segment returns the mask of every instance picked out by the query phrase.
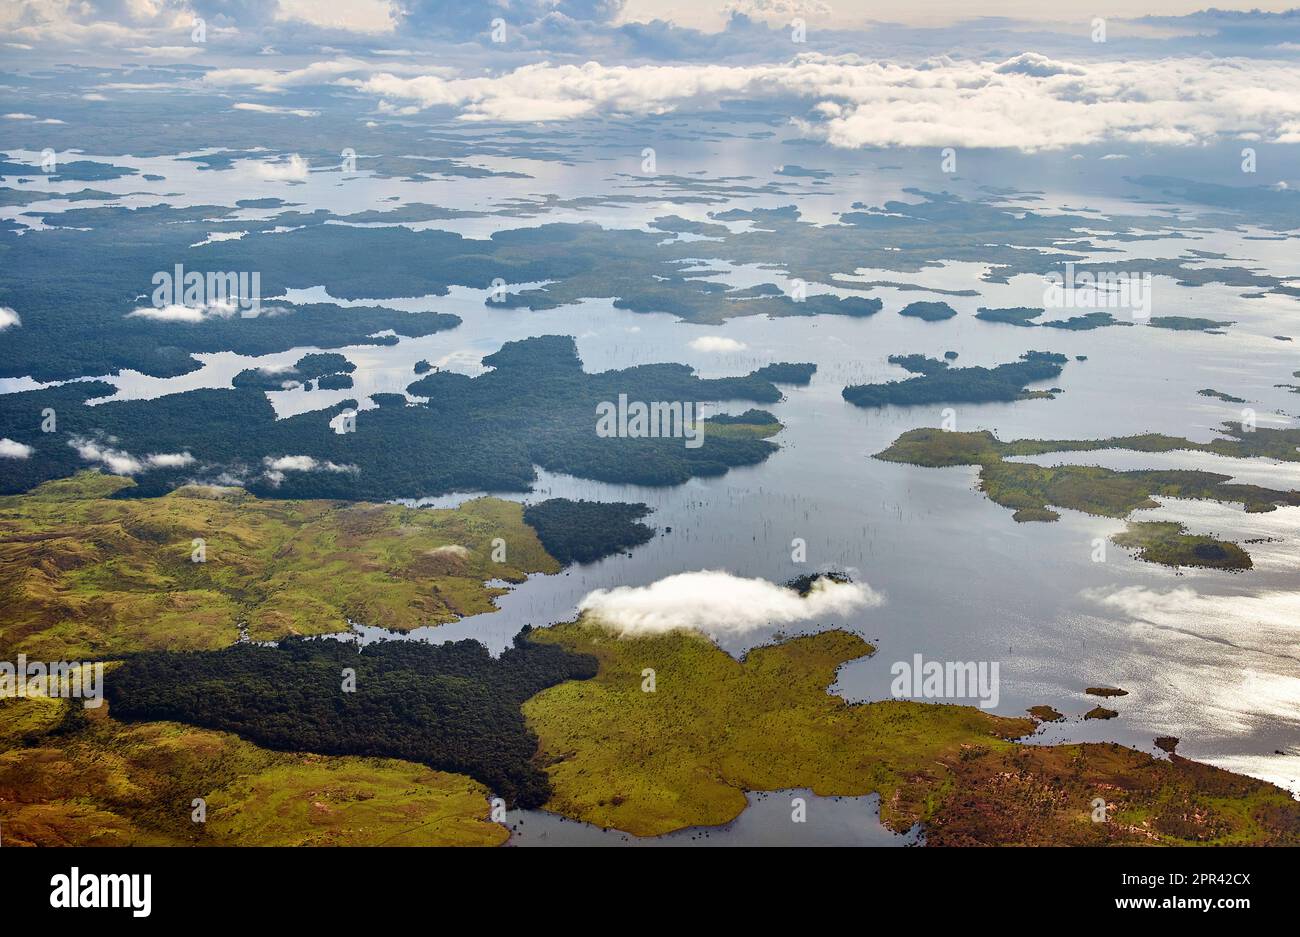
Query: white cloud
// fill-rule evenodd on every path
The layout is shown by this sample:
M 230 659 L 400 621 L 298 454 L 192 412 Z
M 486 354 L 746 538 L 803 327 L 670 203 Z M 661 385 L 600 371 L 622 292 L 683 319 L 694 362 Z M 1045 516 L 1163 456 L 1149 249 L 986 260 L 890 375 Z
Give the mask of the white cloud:
M 742 578 L 723 571 L 699 571 L 672 575 L 642 588 L 626 586 L 591 592 L 578 605 L 579 610 L 625 636 L 656 634 L 679 629 L 697 630 L 712 636 L 745 634 L 766 627 L 813 621 L 829 617 L 841 617 L 859 609 L 882 605 L 884 598 L 864 583 L 841 583 L 825 578 L 816 581 L 807 597 L 761 578 Z
M 263 463 L 266 468 L 266 477 L 277 486 L 284 480 L 286 471 L 307 472 L 322 471 L 338 473 L 358 472 L 357 466 L 323 461 L 308 455 L 287 455 L 278 457 L 264 457 Z
M 196 459 L 189 451 L 180 453 L 167 453 L 151 455 L 146 460 L 149 467 L 164 468 L 180 468 L 194 464 Z
M 0 306 L 0 331 L 21 325 L 21 320 L 17 312 L 10 307 L 6 307 Z
M 215 69 L 204 73 L 202 80 L 205 84 L 223 88 L 234 87 L 251 87 L 259 91 L 271 93 L 281 92 L 289 88 L 316 85 L 352 73 L 373 71 L 375 67 L 359 59 L 345 57 L 331 61 L 319 61 L 298 69 L 280 70 L 268 68 L 233 68 Z
M 152 454 L 141 459 L 125 451 L 106 444 L 100 441 L 83 437 L 74 437 L 69 440 L 69 445 L 76 449 L 81 458 L 87 461 L 98 463 L 114 474 L 123 475 L 133 475 L 157 468 L 182 468 L 193 464 L 197 461 L 190 452 Z
M 306 161 L 297 154 L 292 154 L 287 160 L 279 162 L 270 162 L 264 161 L 257 164 L 255 168 L 257 175 L 266 180 L 273 181 L 304 182 L 309 176 L 309 167 Z
M 282 115 L 289 115 L 303 117 L 316 117 L 320 115 L 320 110 L 299 109 L 245 102 L 240 102 L 233 105 L 231 109 L 262 113 Z
M 688 344 L 691 349 L 698 352 L 715 353 L 738 352 L 746 349 L 747 345 L 734 339 L 720 336 L 702 336 L 693 340 Z
M 301 22 L 320 27 L 366 33 L 377 33 L 390 32 L 395 28 L 397 11 L 391 0 L 349 0 L 345 3 L 323 3 L 318 0 L 279 0 L 276 19 Z
M 11 112 L 3 115 L 4 119 L 15 120 L 37 120 L 36 116 L 25 112 Z
M 1028 53 L 1005 61 L 933 60 L 907 65 L 806 53 L 787 63 L 745 66 L 699 65 L 629 66 L 533 64 L 496 76 L 452 77 L 433 73 L 404 78 L 390 70 L 366 78 L 342 77 L 337 82 L 379 96 L 381 112 L 404 114 L 432 107 L 454 108 L 462 120 L 547 121 L 610 115 L 649 115 L 731 99 L 807 102 L 807 118 L 794 121 L 809 135 L 839 147 L 890 146 L 954 146 L 1040 150 L 1104 142 L 1188 145 L 1253 133 L 1270 142 L 1300 141 L 1300 97 L 1293 64 L 1284 61 L 1190 58 L 1130 61 L 1063 62 Z
M 35 451 L 34 447 L 17 442 L 6 437 L 0 439 L 0 458 L 15 459 L 28 459 Z
M 144 318 L 156 321 L 167 322 L 199 323 L 210 317 L 217 318 L 228 318 L 239 312 L 236 303 L 231 301 L 194 306 L 174 304 L 157 307 L 151 306 L 138 308 L 127 314 L 126 318 Z
M 128 48 L 124 51 L 143 57 L 156 58 L 168 60 L 187 59 L 201 53 L 203 46 L 195 44 L 183 46 L 139 46 Z

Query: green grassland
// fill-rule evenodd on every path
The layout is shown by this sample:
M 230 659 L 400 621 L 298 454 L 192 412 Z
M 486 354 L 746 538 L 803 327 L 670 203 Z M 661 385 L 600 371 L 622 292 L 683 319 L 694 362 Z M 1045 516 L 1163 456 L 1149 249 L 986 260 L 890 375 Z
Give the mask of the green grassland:
M 1126 518 L 1134 511 L 1159 507 L 1156 496 L 1241 503 L 1249 513 L 1268 512 L 1280 505 L 1300 506 L 1300 493 L 1231 482 L 1231 476 L 1196 470 L 1153 470 L 1119 471 L 1084 465 L 1043 466 L 1031 463 L 1006 461 L 1006 457 L 1110 449 L 1161 452 L 1183 449 L 1243 458 L 1261 456 L 1299 461 L 1300 429 L 1244 431 L 1238 424 L 1225 424 L 1228 437 L 1202 444 L 1155 434 L 1099 440 L 1019 440 L 1003 443 L 988 431 L 950 432 L 925 427 L 906 432 L 875 458 L 929 467 L 972 465 L 979 466 L 979 487 L 993 502 L 1013 510 L 1017 522 L 1056 521 L 1060 515 L 1052 508 L 1067 508 L 1103 517 Z M 1237 569 L 1250 568 L 1250 557 L 1237 544 L 1186 533 L 1180 525 L 1133 524 L 1115 542 L 1138 549 L 1139 558 L 1168 565 Z
M 523 712 L 540 739 L 539 757 L 555 791 L 547 810 L 642 836 L 732 821 L 746 806 L 745 792 L 807 787 L 820 795 L 881 794 L 881 820 L 899 832 L 921 821 L 929 844 L 1300 843 L 1300 806 L 1280 788 L 1174 756 L 1166 762 L 1112 743 L 1030 747 L 1012 740 L 1033 731 L 1034 721 L 994 716 L 972 707 L 893 700 L 852 705 L 826 691 L 842 664 L 874 650 L 857 636 L 834 630 L 754 650 L 739 662 L 705 638 L 685 631 L 644 638 L 620 638 L 587 621 L 535 632 L 532 638 L 597 656 L 600 671 L 593 680 L 562 683 L 526 701 Z M 1092 823 L 1092 801 L 1106 799 L 1109 822 Z M 642 692 L 643 668 L 656 670 L 656 692 Z
M 323 501 L 259 500 L 238 489 L 184 488 L 154 499 L 108 497 L 132 484 L 128 479 L 88 472 L 40 486 L 28 495 L 0 497 L 0 595 L 7 612 L 0 624 L 0 655 L 27 654 L 51 659 L 99 657 L 152 649 L 216 649 L 236 642 L 242 624 L 254 641 L 347 630 L 349 620 L 401 631 L 493 610 L 492 599 L 504 590 L 485 585 L 486 580 L 522 581 L 530 572 L 555 573 L 561 565 L 544 550 L 517 503 L 484 497 L 453 510 L 412 509 L 396 505 Z M 194 539 L 205 540 L 206 562 L 191 562 Z M 493 562 L 493 538 L 505 541 L 505 562 Z
M 63 700 L 19 699 L 5 701 L 1 712 L 6 731 L 17 725 L 40 726 L 18 744 L 8 731 L 0 737 L 0 821 L 5 845 L 497 845 L 507 840 L 506 828 L 489 820 L 488 790 L 472 779 L 400 760 L 271 752 L 226 733 L 166 722 L 125 725 L 108 716 L 108 706 L 86 711 Z M 194 798 L 206 801 L 206 823 L 192 820 Z

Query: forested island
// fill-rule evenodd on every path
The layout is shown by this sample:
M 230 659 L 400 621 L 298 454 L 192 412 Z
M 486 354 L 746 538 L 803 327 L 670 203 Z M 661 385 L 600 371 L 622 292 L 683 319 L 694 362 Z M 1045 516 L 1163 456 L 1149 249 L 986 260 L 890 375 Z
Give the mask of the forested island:
M 668 485 L 764 461 L 778 446 L 764 438 L 780 426 L 764 413 L 754 431 L 704 432 L 702 445 L 691 449 L 682 438 L 600 437 L 595 430 L 598 404 L 620 400 L 697 402 L 717 400 L 780 401 L 782 392 L 760 374 L 702 380 L 686 364 L 654 364 L 592 374 L 584 370 L 572 337 L 544 336 L 508 343 L 482 361 L 491 369 L 476 378 L 441 370 L 428 373 L 408 386 L 415 403 L 388 394 L 374 397 L 378 407 L 356 413 L 352 432 L 334 432 L 329 420 L 356 408 L 356 401 L 280 419 L 264 393 L 265 378 L 244 377 L 235 388 L 197 390 L 146 400 L 111 401 L 90 407 L 88 401 L 113 394 L 112 386 L 89 381 L 0 396 L 0 435 L 32 447 L 31 457 L 13 461 L 0 483 L 0 493 L 19 493 L 49 479 L 70 475 L 88 466 L 88 455 L 132 466 L 137 484 L 123 496 L 157 496 L 189 481 L 236 483 L 261 497 L 372 500 L 421 497 L 456 491 L 528 491 L 535 479 L 535 467 L 609 482 Z M 341 366 L 332 354 L 301 359 L 309 374 Z M 39 416 L 47 406 L 58 413 L 57 432 L 43 433 Z M 808 367 L 782 364 L 773 373 L 782 379 L 803 377 Z M 169 458 L 147 460 L 145 454 L 170 454 Z
M 878 384 L 846 386 L 842 392 L 844 399 L 859 407 L 902 406 L 944 403 L 1009 401 L 1027 398 L 1026 384 L 1058 377 L 1068 359 L 1060 354 L 1028 351 L 1018 361 L 989 368 L 977 366 L 959 368 L 950 366 L 948 361 L 919 355 L 891 356 L 889 361 L 920 376 L 909 379 Z

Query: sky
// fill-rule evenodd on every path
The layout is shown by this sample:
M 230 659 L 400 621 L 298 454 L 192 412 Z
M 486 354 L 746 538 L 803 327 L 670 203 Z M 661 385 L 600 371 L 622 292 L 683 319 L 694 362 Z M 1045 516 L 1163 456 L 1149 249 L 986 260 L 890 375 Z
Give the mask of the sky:
M 1102 143 L 1196 147 L 1227 139 L 1272 144 L 1300 144 L 1300 10 L 1261 0 L 1250 8 L 1199 10 L 1191 0 L 1145 0 L 1144 6 L 1100 0 L 1077 6 L 1010 0 L 974 4 L 931 0 L 720 0 L 712 3 L 675 0 L 374 0 L 0 0 L 0 42 L 6 71 L 68 66 L 136 68 L 142 80 L 116 80 L 91 93 L 162 87 L 228 93 L 240 110 L 314 116 L 309 90 L 368 97 L 379 115 L 548 124 L 595 118 L 650 116 L 737 101 L 775 105 L 810 138 L 838 147 L 957 146 L 1037 152 Z M 0 116 L 0 122 L 51 119 L 25 108 Z

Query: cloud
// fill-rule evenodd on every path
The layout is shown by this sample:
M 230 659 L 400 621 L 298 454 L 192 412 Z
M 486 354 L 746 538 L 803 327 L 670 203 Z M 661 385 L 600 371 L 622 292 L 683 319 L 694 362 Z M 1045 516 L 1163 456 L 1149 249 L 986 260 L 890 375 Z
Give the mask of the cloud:
M 643 587 L 625 586 L 591 592 L 579 603 L 578 610 L 625 636 L 651 635 L 679 629 L 697 630 L 713 636 L 742 635 L 763 628 L 844 616 L 859 609 L 882 605 L 883 597 L 863 583 L 840 583 L 824 578 L 816 581 L 807 597 L 761 578 L 746 579 L 723 571 L 698 571 L 673 575 Z
M 220 88 L 237 87 L 251 87 L 261 92 L 276 93 L 291 88 L 318 85 L 347 74 L 370 71 L 375 67 L 360 59 L 346 57 L 330 61 L 319 61 L 297 69 L 280 70 L 268 68 L 226 68 L 214 69 L 205 73 L 202 78 L 204 84 Z
M 238 312 L 237 304 L 232 301 L 205 304 L 201 306 L 194 306 L 174 304 L 157 307 L 151 306 L 138 308 L 127 314 L 125 318 L 143 318 L 163 322 L 201 323 L 208 318 L 229 318 Z
M 321 114 L 319 110 L 299 109 L 245 102 L 239 102 L 232 105 L 232 109 L 261 113 L 307 117 L 317 117 Z
M 319 27 L 365 33 L 383 33 L 393 31 L 397 24 L 398 7 L 389 0 L 349 0 L 345 3 L 326 2 L 322 3 L 317 0 L 279 0 L 276 20 L 305 23 Z
M 133 475 L 157 468 L 167 469 L 182 468 L 193 464 L 197 461 L 190 452 L 152 454 L 140 459 L 123 450 L 105 444 L 99 441 L 83 437 L 73 437 L 69 442 L 83 460 L 98 463 L 114 474 L 123 475 Z
M 0 439 L 0 458 L 13 459 L 28 459 L 35 451 L 34 447 L 20 443 L 6 437 Z
M 21 325 L 21 320 L 17 312 L 10 307 L 0 306 L 0 332 L 12 327 L 16 327 Z
M 147 458 L 147 463 L 150 467 L 163 468 L 179 468 L 189 466 L 196 461 L 193 455 L 187 451 L 179 453 L 167 453 L 152 455 Z
M 321 471 L 337 473 L 356 473 L 358 469 L 356 465 L 337 464 L 330 461 L 322 461 L 308 455 L 288 455 L 277 457 L 264 457 L 263 463 L 266 468 L 266 477 L 277 487 L 284 479 L 286 472 L 312 472 Z
M 142 57 L 153 58 L 159 58 L 168 60 L 187 59 L 201 53 L 203 49 L 201 45 L 171 46 L 139 46 L 127 48 L 126 51 Z
M 692 349 L 699 352 L 714 353 L 737 352 L 747 349 L 747 345 L 734 339 L 720 336 L 701 336 L 691 341 L 688 346 Z
M 554 121 L 611 115 L 646 116 L 688 107 L 715 108 L 724 100 L 768 101 L 775 107 L 795 109 L 804 101 L 807 115 L 794 121 L 808 136 L 838 147 L 949 146 L 1043 150 L 1113 141 L 1140 144 L 1193 145 L 1252 133 L 1269 142 L 1300 140 L 1300 90 L 1296 90 L 1294 64 L 1281 61 L 1181 57 L 1156 60 L 1064 62 L 1030 54 L 999 61 L 934 59 L 908 65 L 809 53 L 782 64 L 731 66 L 713 64 L 628 66 L 530 64 L 496 76 L 448 77 L 439 73 L 406 77 L 390 72 L 338 79 L 338 83 L 378 96 L 380 111 L 401 114 L 437 107 L 455 110 L 461 120 Z
M 297 154 L 292 154 L 287 160 L 275 163 L 264 161 L 257 164 L 255 168 L 257 175 L 263 179 L 271 181 L 305 182 L 309 174 L 309 167 L 306 161 Z

